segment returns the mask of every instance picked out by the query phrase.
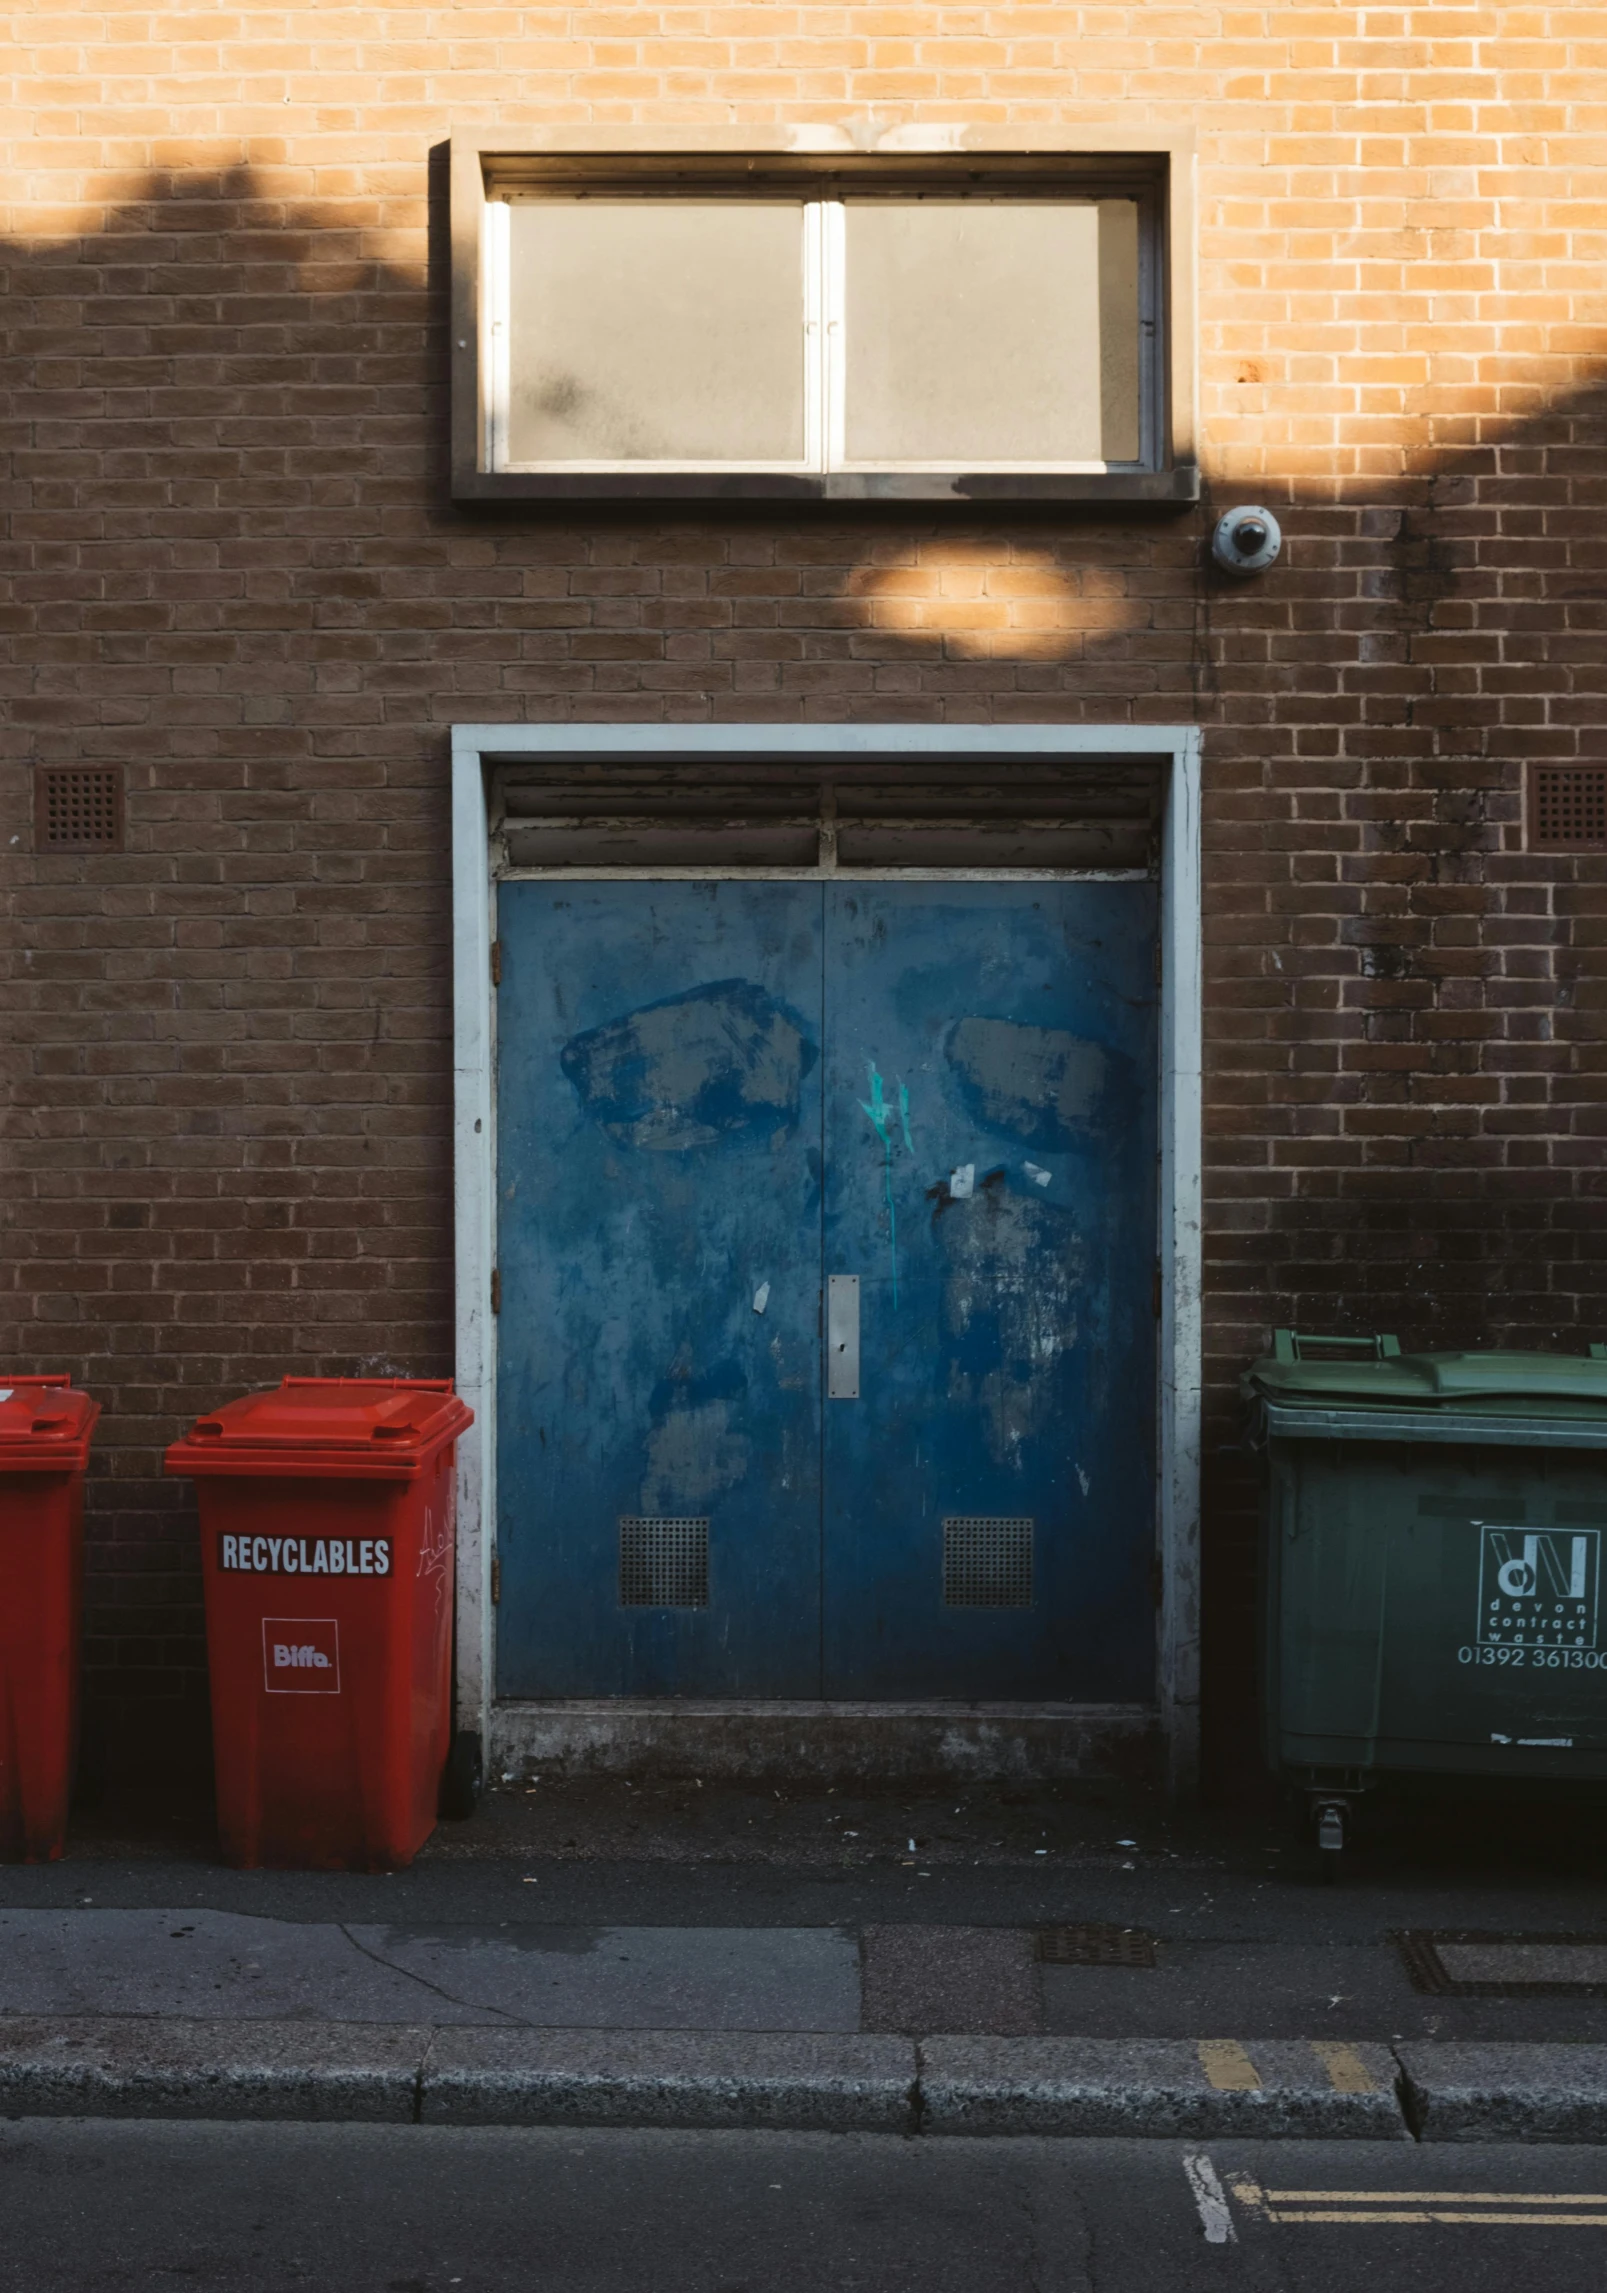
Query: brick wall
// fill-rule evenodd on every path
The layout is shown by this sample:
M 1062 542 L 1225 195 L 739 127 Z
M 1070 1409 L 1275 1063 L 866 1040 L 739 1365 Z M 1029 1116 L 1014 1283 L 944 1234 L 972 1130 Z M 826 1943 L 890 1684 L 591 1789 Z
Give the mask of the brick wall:
M 445 734 L 452 719 L 1202 720 L 1206 729 L 1210 1223 L 1209 1689 L 1221 1772 L 1246 1759 L 1247 1518 L 1230 1377 L 1273 1320 L 1437 1338 L 1568 1344 L 1607 1329 L 1601 1226 L 1603 862 L 1525 857 L 1519 812 L 1524 759 L 1603 754 L 1607 187 L 1599 131 L 1607 43 L 1594 8 L 1053 6 L 550 10 L 466 5 L 31 13 L 13 51 L 4 241 L 15 349 L 5 420 L 3 838 L 10 892 L 7 1363 L 68 1367 L 107 1401 L 93 1512 L 89 1646 L 97 1711 L 127 1747 L 199 1740 L 201 1663 L 185 1494 L 160 1480 L 159 1447 L 201 1406 L 287 1369 L 450 1368 Z M 454 123 L 832 121 L 1194 125 L 1199 133 L 1205 505 L 1197 515 L 591 518 L 454 512 L 445 499 L 442 170 L 429 158 Z M 128 851 L 89 859 L 31 855 L 29 766 L 105 759 L 128 770 Z M 1286 558 L 1264 582 L 1234 586 L 1202 570 L 1200 545 L 1218 508 L 1259 497 L 1287 519 Z

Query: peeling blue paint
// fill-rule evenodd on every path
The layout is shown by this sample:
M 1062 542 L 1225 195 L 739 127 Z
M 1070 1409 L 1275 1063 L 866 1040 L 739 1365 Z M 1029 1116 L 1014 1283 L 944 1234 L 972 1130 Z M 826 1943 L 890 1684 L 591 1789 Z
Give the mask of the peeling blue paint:
M 649 1397 L 649 1415 L 656 1425 L 674 1412 L 698 1411 L 716 1402 L 739 1402 L 746 1393 L 748 1381 L 745 1371 L 735 1362 L 727 1361 L 700 1375 L 672 1373 L 656 1382 Z
M 1015 1136 L 1028 1146 L 1047 1152 L 1067 1149 L 1098 1134 L 1108 1087 L 1110 1062 L 1106 1047 L 1061 1029 L 1003 1018 L 968 1016 L 959 1019 L 948 1034 L 947 1059 L 962 1098 L 980 1125 Z
M 749 1377 L 736 1362 L 722 1362 L 703 1375 L 662 1378 L 649 1397 L 650 1429 L 640 1490 L 640 1509 L 644 1514 L 660 1516 L 702 1511 L 716 1498 L 742 1483 L 754 1461 L 752 1439 L 758 1417 L 749 1407 Z
M 560 1065 L 589 1115 L 620 1144 L 657 1151 L 683 1151 L 739 1139 L 764 1139 L 798 1126 L 801 1088 L 820 1056 L 801 1016 L 751 981 L 738 978 L 710 982 L 643 1006 L 571 1038 L 560 1053 Z

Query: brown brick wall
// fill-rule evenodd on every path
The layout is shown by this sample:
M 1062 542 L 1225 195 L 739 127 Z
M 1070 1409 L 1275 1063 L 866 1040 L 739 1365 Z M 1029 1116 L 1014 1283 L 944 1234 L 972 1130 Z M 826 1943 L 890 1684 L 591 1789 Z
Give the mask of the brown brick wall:
M 108 1402 L 94 1496 L 89 1642 L 98 1708 L 127 1744 L 194 1730 L 201 1668 L 185 1496 L 159 1478 L 159 1447 L 201 1406 L 288 1368 L 450 1368 L 445 728 L 453 719 L 719 718 L 1110 721 L 1201 719 L 1206 731 L 1211 1402 L 1208 1657 L 1220 1758 L 1244 1749 L 1247 1520 L 1229 1380 L 1271 1321 L 1564 1345 L 1607 1330 L 1602 1231 L 1604 861 L 1526 858 L 1519 825 L 1523 760 L 1603 754 L 1607 182 L 1600 139 L 1607 43 L 1595 8 L 1054 6 L 553 10 L 469 5 L 25 15 L 13 56 L 4 245 L 13 313 L 3 551 L 4 835 L 10 893 L 7 1362 L 70 1368 Z M 441 171 L 428 157 L 455 123 L 755 121 L 899 121 L 1197 128 L 1205 507 L 1197 514 L 641 519 L 454 512 L 446 502 Z M 127 767 L 129 848 L 119 857 L 32 857 L 29 767 L 88 759 Z M 1214 511 L 1247 497 L 1279 508 L 1290 544 L 1270 577 L 1241 587 L 1201 570 Z

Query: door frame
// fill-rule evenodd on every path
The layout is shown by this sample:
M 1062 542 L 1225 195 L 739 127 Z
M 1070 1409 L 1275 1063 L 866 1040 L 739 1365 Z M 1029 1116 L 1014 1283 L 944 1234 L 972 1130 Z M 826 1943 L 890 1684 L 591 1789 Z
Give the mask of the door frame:
M 600 725 L 463 724 L 452 729 L 454 1176 L 457 1389 L 476 1417 L 458 1444 L 457 1637 L 456 1714 L 491 1745 L 494 1714 L 497 1329 L 491 1299 L 496 1259 L 496 1001 L 492 975 L 497 889 L 493 869 L 491 782 L 497 767 L 515 759 L 766 757 L 909 760 L 942 754 L 1017 759 L 1087 755 L 1152 760 L 1166 769 L 1166 797 L 1161 836 L 1157 1216 L 1159 1288 L 1156 1519 L 1162 1591 L 1157 1614 L 1157 1700 L 1173 1790 L 1192 1790 L 1199 1762 L 1199 1528 L 1202 1273 L 1200 735 L 1192 726 Z

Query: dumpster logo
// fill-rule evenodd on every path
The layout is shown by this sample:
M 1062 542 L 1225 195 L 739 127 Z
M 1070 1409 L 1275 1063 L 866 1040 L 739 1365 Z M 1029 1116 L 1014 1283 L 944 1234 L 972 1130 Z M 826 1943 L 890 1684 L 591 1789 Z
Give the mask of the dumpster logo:
M 1481 1646 L 1583 1651 L 1597 1648 L 1600 1531 L 1539 1531 L 1481 1524 L 1481 1563 L 1477 1641 Z
M 265 1617 L 262 1624 L 265 1686 L 269 1694 L 338 1694 L 340 1690 L 339 1639 L 337 1620 Z

